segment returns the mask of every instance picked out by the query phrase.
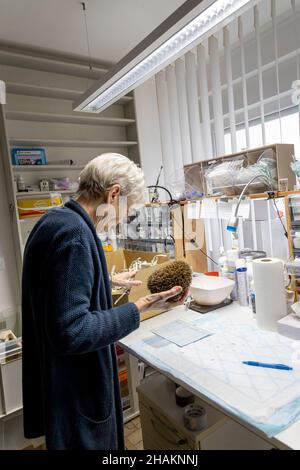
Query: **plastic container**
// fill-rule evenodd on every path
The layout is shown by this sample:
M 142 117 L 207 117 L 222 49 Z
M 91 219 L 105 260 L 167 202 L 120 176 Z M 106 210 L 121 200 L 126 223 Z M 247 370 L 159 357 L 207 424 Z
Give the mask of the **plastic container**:
M 236 269 L 236 265 L 239 255 L 239 250 L 237 249 L 227 250 L 227 278 L 235 282 L 235 285 L 231 293 L 231 299 L 234 301 L 238 300 L 237 288 Z
M 31 217 L 38 217 L 44 214 L 48 210 L 54 207 L 59 207 L 63 205 L 62 199 L 60 194 L 56 193 L 50 193 L 50 195 L 33 196 L 29 194 L 18 199 L 18 207 L 19 215 L 20 219 Z
M 227 256 L 226 258 L 224 247 L 221 247 L 220 250 L 220 257 L 218 260 L 219 272 L 221 277 L 227 277 Z
M 255 294 L 254 281 L 252 280 L 250 284 L 249 302 L 250 306 L 252 310 L 253 314 L 256 314 L 256 298 Z
M 19 175 L 17 179 L 17 188 L 19 192 L 25 191 L 26 190 L 26 186 L 25 181 L 22 175 Z
M 242 268 L 238 268 L 236 272 L 237 280 L 238 297 L 239 303 L 241 306 L 245 306 L 245 307 L 249 305 L 249 289 L 248 285 L 247 268 L 245 267 L 240 267 Z
M 194 277 L 192 281 L 190 288 L 190 292 L 192 296 L 196 303 L 200 305 L 216 305 L 222 302 L 231 294 L 232 290 L 235 286 L 235 282 L 227 278 L 223 277 L 214 277 L 201 275 L 198 277 Z

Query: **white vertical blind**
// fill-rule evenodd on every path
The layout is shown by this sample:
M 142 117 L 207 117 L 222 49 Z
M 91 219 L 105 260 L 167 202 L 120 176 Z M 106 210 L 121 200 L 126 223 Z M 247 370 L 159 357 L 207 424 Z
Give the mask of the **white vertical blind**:
M 238 17 L 238 34 L 240 43 L 241 61 L 242 86 L 243 92 L 244 119 L 245 129 L 246 143 L 246 147 L 249 148 L 250 146 L 250 134 L 249 125 L 248 102 L 247 88 L 246 73 L 246 65 L 245 50 L 244 41 L 243 22 L 242 17 Z
M 165 72 L 161 70 L 156 76 L 156 83 L 157 95 L 159 118 L 161 133 L 162 150 L 163 160 L 164 174 L 166 186 L 170 181 L 171 183 L 172 175 L 174 173 L 173 156 L 173 143 L 171 131 L 171 127 L 169 111 L 167 86 L 165 79 Z
M 259 90 L 260 110 L 260 115 L 262 134 L 262 144 L 265 145 L 266 143 L 265 116 L 264 113 L 264 96 L 263 87 L 262 64 L 262 53 L 261 49 L 260 26 L 260 21 L 258 5 L 254 6 L 254 25 L 256 40 L 257 61 L 258 73 Z
M 181 136 L 182 151 L 183 163 L 186 164 L 192 163 L 192 159 L 191 140 L 189 123 L 188 106 L 187 99 L 186 78 L 185 63 L 184 59 L 178 59 L 175 63 L 176 82 L 177 86 L 177 92 L 179 111 L 179 116 Z
M 207 76 L 206 53 L 205 47 L 203 45 L 199 45 L 197 48 L 198 74 L 198 87 L 200 98 L 200 104 L 202 116 L 202 120 L 203 138 L 206 157 L 207 159 L 213 157 L 213 152 L 211 130 L 210 118 L 209 101 L 209 93 Z
M 276 0 L 271 0 L 271 10 L 272 28 L 273 32 L 274 52 L 275 63 L 276 75 L 276 83 L 278 102 L 279 121 L 280 129 L 280 140 L 282 143 L 282 128 L 281 111 L 280 90 L 279 67 L 279 61 L 278 42 L 277 19 L 276 13 L 277 11 L 277 7 Z
M 300 80 L 300 8 L 300 0 L 281 1 L 277 0 L 262 0 L 247 11 L 198 45 L 193 52 L 188 52 L 165 71 L 167 79 L 165 84 L 165 75 L 157 80 L 158 96 L 163 147 L 165 148 L 165 167 L 169 169 L 169 176 L 174 176 L 175 169 L 180 172 L 178 166 L 223 155 L 231 150 L 233 153 L 246 147 L 251 148 L 270 143 L 271 126 L 266 116 L 278 111 L 281 118 L 281 110 L 293 105 L 291 98 L 293 81 Z M 278 38 L 284 38 L 282 47 L 278 47 Z M 280 134 L 276 140 L 283 141 L 282 132 L 283 123 Z M 259 125 L 250 121 L 258 119 Z M 165 137 L 162 127 L 167 130 Z M 299 140 L 300 138 L 300 118 L 299 120 Z M 297 74 L 294 62 L 297 61 Z
M 166 76 L 168 96 L 169 110 L 170 119 L 171 127 L 171 132 L 173 143 L 173 154 L 174 170 L 175 181 L 179 182 L 183 182 L 183 165 L 182 150 L 181 135 L 179 119 L 179 110 L 177 90 L 176 82 L 175 69 L 173 65 L 169 65 L 166 70 Z
M 254 203 L 255 204 L 253 199 L 251 199 L 250 202 L 250 207 L 252 224 L 252 235 L 253 245 L 253 249 L 256 250 L 258 249 L 257 239 L 256 224 L 255 207 Z
M 200 118 L 198 98 L 197 77 L 195 55 L 193 52 L 188 52 L 186 55 L 186 70 L 187 92 L 189 115 L 190 128 L 191 142 L 192 154 L 194 162 L 207 159 L 204 150 Z
M 233 83 L 232 64 L 231 53 L 230 34 L 229 29 L 226 25 L 223 32 L 224 42 L 225 57 L 226 65 L 226 76 L 228 88 L 227 87 L 228 95 L 228 105 L 230 125 L 231 143 L 231 148 L 233 153 L 237 151 L 236 125 L 235 116 L 234 98 Z
M 267 200 L 267 205 L 268 223 L 269 238 L 270 256 L 273 257 L 274 255 L 273 244 L 272 227 L 271 210 L 270 206 L 271 202 L 271 200 Z
M 215 36 L 211 36 L 208 41 L 209 41 L 209 52 L 211 64 L 211 72 L 212 94 L 213 105 L 214 115 L 214 122 L 216 145 L 216 155 L 223 155 L 225 152 L 224 129 L 223 114 L 221 83 L 220 71 L 219 52 L 218 40 Z
M 297 72 L 297 81 L 299 81 L 300 79 L 300 65 L 299 48 L 300 44 L 299 43 L 299 39 L 300 37 L 298 29 L 297 21 L 296 0 L 291 0 L 291 3 L 292 13 L 294 17 L 294 27 L 293 34 L 295 35 L 295 39 L 297 50 L 296 62 Z M 300 138 L 300 101 L 298 105 L 299 119 L 299 140 Z

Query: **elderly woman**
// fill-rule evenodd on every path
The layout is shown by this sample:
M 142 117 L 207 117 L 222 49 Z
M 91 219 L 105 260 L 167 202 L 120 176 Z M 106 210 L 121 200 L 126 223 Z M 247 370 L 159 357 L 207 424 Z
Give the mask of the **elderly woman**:
M 116 154 L 104 154 L 91 161 L 82 172 L 76 200 L 71 200 L 62 208 L 54 208 L 41 218 L 31 233 L 25 249 L 22 286 L 24 431 L 27 438 L 33 438 L 45 435 L 48 449 L 124 449 L 122 413 L 118 381 L 118 374 L 114 343 L 139 327 L 140 313 L 148 309 L 165 307 L 182 288 L 176 287 L 167 292 L 142 298 L 136 302 L 112 308 L 111 284 L 107 270 L 105 258 L 95 227 L 99 221 L 99 206 L 105 204 L 114 209 L 118 221 L 120 197 L 126 195 L 129 205 L 141 201 L 141 196 L 144 192 L 144 179 L 142 171 L 126 157 Z M 116 283 L 129 285 L 137 282 L 126 275 L 115 279 Z

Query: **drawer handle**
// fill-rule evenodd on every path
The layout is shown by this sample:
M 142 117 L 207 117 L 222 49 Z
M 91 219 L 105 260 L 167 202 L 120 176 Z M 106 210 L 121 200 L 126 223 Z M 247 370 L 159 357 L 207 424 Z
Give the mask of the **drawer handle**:
M 153 428 L 157 434 L 170 444 L 176 446 L 182 446 L 186 444 L 187 442 L 186 440 L 181 438 L 178 440 L 172 440 L 167 437 L 163 434 L 161 432 L 156 426 L 155 420 L 151 419 L 151 423 Z M 169 429 L 171 428 L 168 428 L 166 425 L 167 429 Z

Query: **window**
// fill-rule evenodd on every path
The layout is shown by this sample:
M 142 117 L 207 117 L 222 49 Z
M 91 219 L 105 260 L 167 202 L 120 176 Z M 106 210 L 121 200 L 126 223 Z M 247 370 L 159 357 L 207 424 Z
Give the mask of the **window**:
M 300 134 L 299 111 L 297 107 L 293 107 L 281 112 L 281 117 L 277 112 L 266 117 L 265 123 L 266 135 L 266 143 L 269 144 L 282 143 L 295 144 L 295 156 L 300 159 Z M 257 119 L 250 122 L 250 137 L 251 147 L 253 148 L 262 146 L 262 140 L 261 123 L 259 119 Z M 239 151 L 246 147 L 245 128 L 243 124 L 237 125 L 237 150 Z M 232 153 L 231 146 L 230 129 L 225 129 L 225 145 L 226 153 L 228 154 Z

